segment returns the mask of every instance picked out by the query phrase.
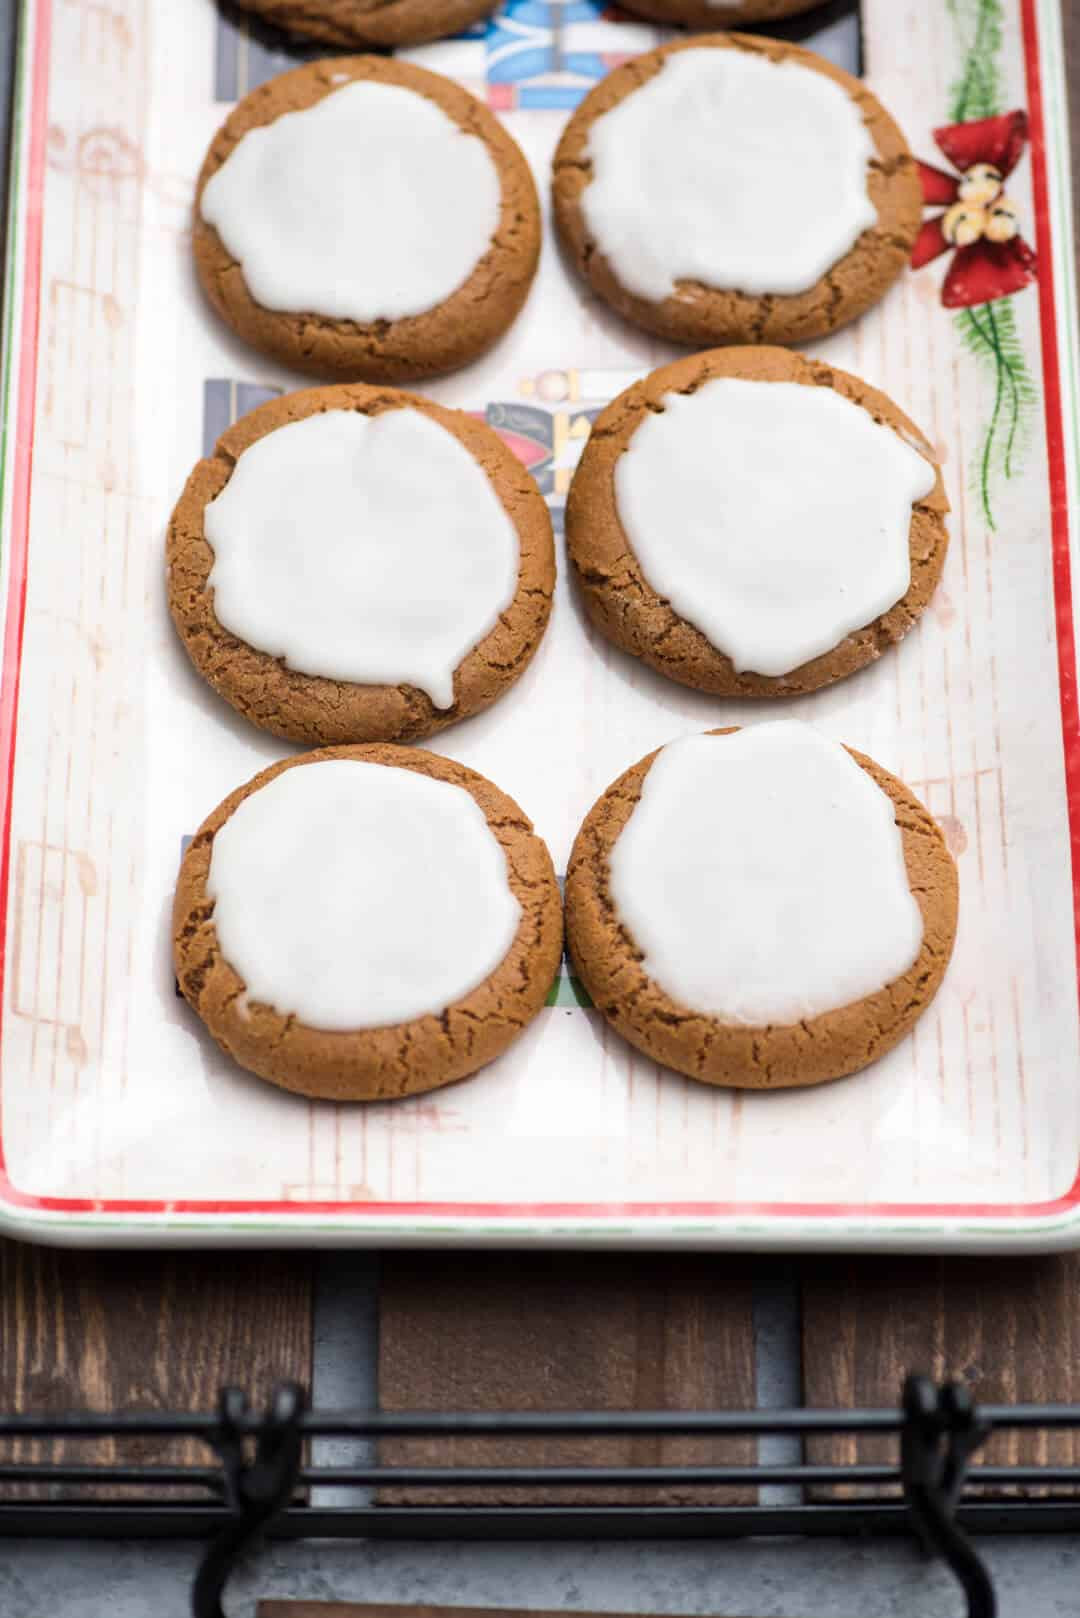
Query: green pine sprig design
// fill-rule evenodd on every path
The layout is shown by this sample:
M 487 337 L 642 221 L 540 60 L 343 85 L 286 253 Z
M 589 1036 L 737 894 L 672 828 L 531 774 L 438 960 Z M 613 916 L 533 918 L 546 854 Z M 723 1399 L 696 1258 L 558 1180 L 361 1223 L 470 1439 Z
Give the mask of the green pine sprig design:
M 974 460 L 973 477 L 989 529 L 996 530 L 992 501 L 994 478 L 1001 475 L 1008 481 L 1019 471 L 1029 439 L 1037 392 L 1016 323 L 1012 297 L 961 310 L 955 321 L 963 345 L 988 369 L 995 383 L 994 405 Z M 999 61 L 1003 42 L 1003 9 L 1001 0 L 945 0 L 964 50 L 961 72 L 951 88 L 950 122 L 961 123 L 993 116 L 1002 111 L 1005 96 Z
M 1001 109 L 1002 88 L 998 59 L 1003 43 L 1003 12 L 1001 0 L 945 0 L 961 40 L 964 56 L 962 72 L 951 88 L 950 122 L 959 123 L 992 116 Z
M 996 531 L 992 501 L 992 487 L 995 473 L 1010 481 L 1020 468 L 1029 443 L 1033 412 L 1037 399 L 1037 388 L 1029 370 L 1016 323 L 1012 297 L 959 311 L 955 322 L 965 347 L 992 373 L 996 390 L 990 419 L 983 432 L 972 473 L 989 529 Z

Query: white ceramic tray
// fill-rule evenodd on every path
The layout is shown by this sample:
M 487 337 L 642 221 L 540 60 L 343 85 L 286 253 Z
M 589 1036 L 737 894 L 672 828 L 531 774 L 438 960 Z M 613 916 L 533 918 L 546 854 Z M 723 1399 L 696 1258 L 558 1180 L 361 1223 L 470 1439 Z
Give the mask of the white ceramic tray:
M 223 1059 L 174 992 L 167 933 L 171 891 L 183 839 L 226 792 L 285 749 L 237 720 L 194 676 L 169 627 L 161 578 L 164 524 L 190 465 L 230 417 L 295 380 L 235 344 L 199 303 L 188 258 L 192 179 L 228 101 L 286 62 L 222 24 L 210 0 L 112 0 L 107 7 L 26 0 L 18 77 L 4 354 L 0 889 L 4 941 L 0 1036 L 0 1230 L 38 1239 L 91 1243 L 489 1243 L 1007 1249 L 1080 1246 L 1080 1036 L 1073 850 L 1080 848 L 1080 757 L 1069 514 L 1077 508 L 1078 381 L 1059 0 L 864 0 L 867 75 L 923 158 L 948 172 L 934 128 L 1023 107 L 1031 137 L 1009 186 L 1038 259 L 1038 280 L 1010 298 L 959 311 L 942 304 L 948 258 L 906 274 L 879 310 L 815 349 L 888 390 L 938 444 L 955 510 L 946 580 L 921 627 L 871 671 L 787 708 L 868 752 L 911 783 L 945 824 L 963 880 L 960 941 L 942 993 L 911 1039 L 864 1075 L 805 1094 L 739 1095 L 707 1090 L 645 1062 L 579 1003 L 570 980 L 511 1054 L 472 1081 L 433 1096 L 376 1108 L 308 1104 L 246 1076 Z M 441 750 L 488 773 L 523 804 L 562 863 L 584 810 L 623 767 L 672 736 L 761 714 L 668 685 L 588 633 L 564 566 L 552 628 L 530 671 L 493 711 L 437 739 Z M 614 392 L 673 352 L 627 329 L 593 301 L 560 260 L 549 231 L 539 280 L 523 317 L 490 357 L 432 390 L 442 401 L 485 412 L 533 467 L 557 515 L 591 418 Z M 590 0 L 511 0 L 489 29 L 413 54 L 489 98 L 533 161 L 541 184 L 568 107 L 614 62 L 657 41 L 656 30 L 603 16 Z

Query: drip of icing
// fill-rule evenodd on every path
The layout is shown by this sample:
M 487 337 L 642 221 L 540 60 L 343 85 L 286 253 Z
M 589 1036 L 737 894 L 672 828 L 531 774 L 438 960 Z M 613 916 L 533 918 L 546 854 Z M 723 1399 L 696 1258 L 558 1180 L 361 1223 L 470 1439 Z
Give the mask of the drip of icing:
M 735 48 L 691 48 L 671 54 L 656 74 L 592 123 L 586 148 L 593 172 L 581 200 L 588 233 L 624 288 L 655 303 L 673 295 L 682 279 L 756 296 L 796 294 L 813 288 L 878 219 L 867 189 L 868 165 L 876 152 L 857 105 L 839 83 L 794 61 L 776 61 Z
M 844 749 L 803 724 L 789 721 L 757 725 L 732 735 L 687 737 L 664 748 L 648 771 L 639 802 L 610 853 L 610 892 L 620 918 L 643 955 L 642 968 L 676 1004 L 725 1022 L 756 1027 L 787 1026 L 858 1002 L 904 974 L 918 957 L 923 935 L 922 915 L 911 892 L 892 801 Z
M 206 886 L 222 955 L 244 981 L 247 1001 L 266 1004 L 316 1030 L 347 1031 L 389 1026 L 440 1013 L 479 986 L 501 963 L 516 936 L 522 910 L 510 888 L 506 857 L 475 800 L 463 789 L 407 769 L 336 758 L 290 768 L 244 799 L 215 836 Z
M 210 576 L 216 617 L 229 632 L 301 673 L 354 682 L 417 686 L 442 710 L 453 706 L 453 674 L 463 659 L 492 629 L 516 593 L 519 558 L 518 536 L 485 472 L 456 436 L 420 411 L 402 407 L 368 416 L 356 411 L 329 411 L 287 424 L 253 443 L 239 458 L 225 490 L 205 508 L 205 534 L 215 554 Z
M 910 586 L 910 530 L 913 504 L 927 497 L 936 484 L 936 469 L 909 442 L 858 405 L 826 387 L 716 377 L 691 394 L 666 394 L 663 412 L 645 416 L 616 465 L 614 480 L 618 517 L 650 586 L 733 662 L 736 671 L 778 677 L 835 648 L 848 634 L 874 621 L 903 598 Z
M 488 250 L 498 224 L 502 192 L 498 171 L 486 142 L 457 125 L 433 100 L 401 86 L 354 80 L 307 109 L 288 113 L 244 135 L 204 188 L 200 212 L 241 266 L 251 296 L 266 309 L 365 322 L 422 314 L 447 300 L 468 278 Z

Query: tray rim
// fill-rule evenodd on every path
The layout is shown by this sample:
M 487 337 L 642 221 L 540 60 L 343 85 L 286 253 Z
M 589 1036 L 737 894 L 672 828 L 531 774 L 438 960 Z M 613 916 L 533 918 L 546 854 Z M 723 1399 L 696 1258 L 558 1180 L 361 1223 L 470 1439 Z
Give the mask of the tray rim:
M 1032 1204 L 624 1203 L 618 1204 L 298 1203 L 251 1200 L 117 1200 L 39 1196 L 18 1190 L 6 1171 L 0 1127 L 0 1235 L 59 1245 L 510 1246 L 665 1248 L 1047 1252 L 1080 1249 L 1080 1170 L 1062 1197 Z M 1053 566 L 1078 962 L 1080 967 L 1080 716 L 1078 712 L 1069 496 L 1080 496 L 1080 354 L 1061 0 L 1018 0 L 1027 80 L 1037 247 L 1043 270 L 1038 289 L 1044 382 L 1044 425 L 1049 456 Z M 0 413 L 4 437 L 0 489 L 3 508 L 2 557 L 24 560 L 28 528 L 37 363 L 45 150 L 53 0 L 24 0 L 20 9 L 13 97 Z M 8 592 L 0 689 L 0 750 L 9 754 L 1 782 L 0 914 L 7 915 L 15 718 L 21 655 L 23 591 Z M 3 992 L 4 952 L 0 949 L 0 998 Z

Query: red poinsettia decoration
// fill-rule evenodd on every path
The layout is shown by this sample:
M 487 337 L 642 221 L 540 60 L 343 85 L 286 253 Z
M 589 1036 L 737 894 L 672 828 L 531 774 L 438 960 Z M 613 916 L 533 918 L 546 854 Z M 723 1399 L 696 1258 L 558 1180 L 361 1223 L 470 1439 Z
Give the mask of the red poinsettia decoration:
M 919 169 L 926 206 L 945 206 L 946 212 L 925 220 L 912 254 L 913 268 L 920 268 L 950 250 L 956 250 L 941 295 L 946 308 L 961 308 L 987 303 L 1019 291 L 1036 277 L 1036 254 L 1021 235 L 1017 210 L 1005 193 L 1005 181 L 1019 163 L 1029 138 L 1028 114 L 1019 110 L 1007 114 L 935 129 L 935 142 L 958 173 L 954 175 L 920 162 Z

